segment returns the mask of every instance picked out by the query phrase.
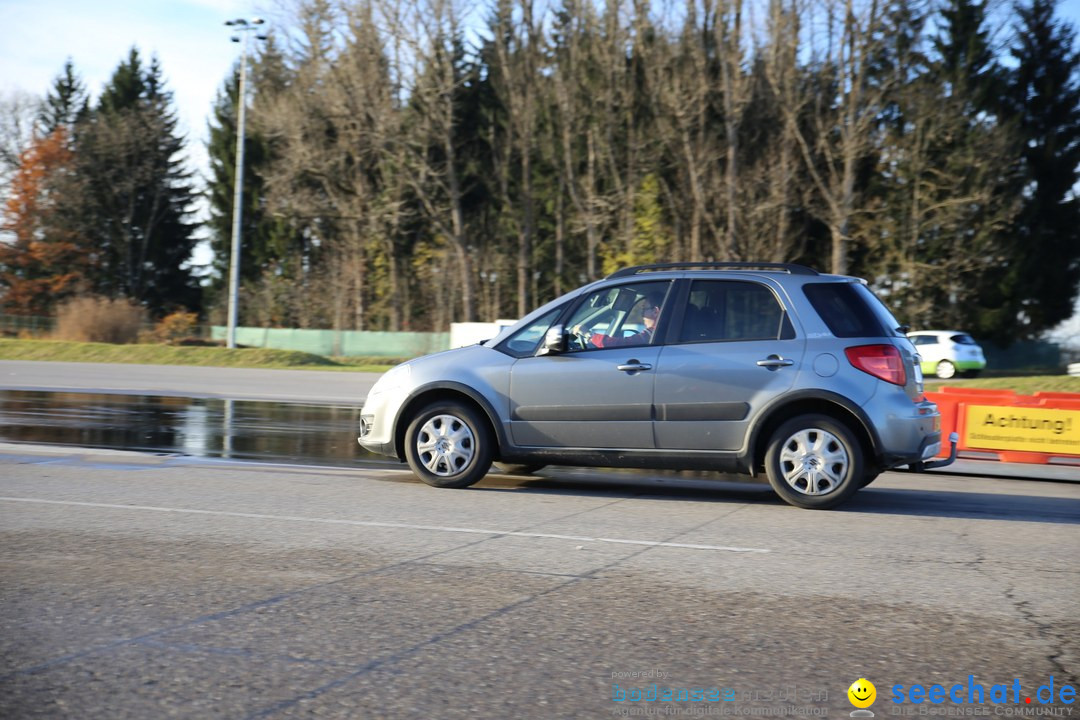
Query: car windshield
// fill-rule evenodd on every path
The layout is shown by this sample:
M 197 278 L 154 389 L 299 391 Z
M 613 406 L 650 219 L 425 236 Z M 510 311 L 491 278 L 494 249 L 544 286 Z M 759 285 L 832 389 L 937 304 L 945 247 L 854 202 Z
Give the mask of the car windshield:
M 544 335 L 561 311 L 561 308 L 555 308 L 542 315 L 507 337 L 499 341 L 498 346 L 502 351 L 516 357 L 525 357 L 535 353 Z

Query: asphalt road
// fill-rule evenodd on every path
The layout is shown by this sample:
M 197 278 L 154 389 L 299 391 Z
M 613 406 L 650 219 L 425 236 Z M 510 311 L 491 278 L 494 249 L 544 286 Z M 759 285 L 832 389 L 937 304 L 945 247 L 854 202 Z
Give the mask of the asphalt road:
M 317 371 L 151 365 L 126 365 L 98 363 L 43 362 L 0 360 L 0 390 L 32 390 L 56 392 L 87 392 L 134 395 L 156 395 L 204 398 L 228 398 L 238 400 L 270 400 L 299 403 L 360 404 L 380 374 L 339 371 Z
M 877 684 L 876 715 L 1071 715 L 1059 691 L 1078 684 L 1080 484 L 887 472 L 840 511 L 810 513 L 781 504 L 766 487 L 704 482 L 673 475 L 565 469 L 526 479 L 492 475 L 471 490 L 428 489 L 403 470 L 285 466 L 29 445 L 0 445 L 0 718 L 577 718 L 633 716 L 847 717 L 852 710 L 845 689 L 861 676 Z M 363 398 L 376 375 L 14 362 L 0 362 L 0 388 L 336 403 Z M 1023 691 L 999 704 L 894 704 L 895 687 L 972 685 L 1012 687 L 1015 680 Z M 704 691 L 674 704 L 649 701 L 650 688 L 690 691 Z M 1050 706 L 1038 701 L 1052 682 L 1059 695 Z
M 845 689 L 861 676 L 877 685 L 876 716 L 935 712 L 1022 716 L 1040 709 L 1066 718 L 1075 704 L 1039 705 L 1038 687 L 1079 684 L 1080 485 L 887 473 L 840 511 L 806 512 L 782 504 L 764 487 L 675 482 L 668 476 L 630 476 L 592 471 L 563 471 L 555 480 L 491 476 L 470 490 L 435 490 L 402 471 L 283 467 L 0 445 L 0 718 L 596 718 L 627 713 L 698 717 L 726 714 L 847 717 L 852 710 Z M 894 705 L 894 685 L 983 685 L 987 704 Z M 734 701 L 618 702 L 619 693 L 650 692 L 653 682 L 660 688 L 715 689 Z M 1016 681 L 1023 687 L 1018 702 L 988 703 L 993 686 Z

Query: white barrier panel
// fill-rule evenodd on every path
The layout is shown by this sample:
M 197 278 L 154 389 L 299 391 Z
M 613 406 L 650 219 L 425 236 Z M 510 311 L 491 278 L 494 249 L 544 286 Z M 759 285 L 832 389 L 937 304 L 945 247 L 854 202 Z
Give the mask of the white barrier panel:
M 493 322 L 451 323 L 450 334 L 450 348 L 456 348 L 476 344 L 483 341 L 497 337 L 503 330 L 517 322 L 516 320 L 501 319 Z

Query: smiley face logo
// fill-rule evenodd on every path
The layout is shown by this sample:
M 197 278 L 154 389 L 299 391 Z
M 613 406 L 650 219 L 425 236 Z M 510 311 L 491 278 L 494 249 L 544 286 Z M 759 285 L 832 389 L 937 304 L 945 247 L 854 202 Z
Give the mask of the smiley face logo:
M 860 678 L 849 687 L 848 692 L 849 701 L 857 708 L 867 708 L 874 703 L 876 696 L 876 689 L 874 685 L 864 678 Z

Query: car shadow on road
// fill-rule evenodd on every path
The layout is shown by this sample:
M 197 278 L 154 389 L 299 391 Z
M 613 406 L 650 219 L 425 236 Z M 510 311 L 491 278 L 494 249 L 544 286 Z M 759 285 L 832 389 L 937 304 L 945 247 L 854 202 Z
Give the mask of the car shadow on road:
M 670 477 L 651 474 L 639 476 L 629 473 L 589 471 L 579 477 L 566 470 L 553 470 L 550 477 L 538 475 L 526 477 L 491 474 L 471 491 L 530 493 L 560 495 L 745 504 L 749 503 L 794 512 L 806 512 L 785 504 L 766 484 L 754 482 L 736 482 L 689 479 L 677 474 Z M 1080 499 L 999 493 L 869 487 L 861 491 L 844 504 L 830 512 L 994 520 L 1080 525 Z
M 586 477 L 555 476 L 509 477 L 489 475 L 472 489 L 496 492 L 531 492 L 555 495 L 575 495 L 617 498 L 642 498 L 662 500 L 686 500 L 708 502 L 759 502 L 783 504 L 767 485 L 752 482 L 688 481 L 677 477 L 672 479 L 638 478 L 628 475 L 623 477 L 599 474 Z
M 883 514 L 1014 521 L 1080 525 L 1080 499 L 1013 494 L 886 488 L 868 488 L 856 494 L 854 498 L 838 509 L 839 511 Z

